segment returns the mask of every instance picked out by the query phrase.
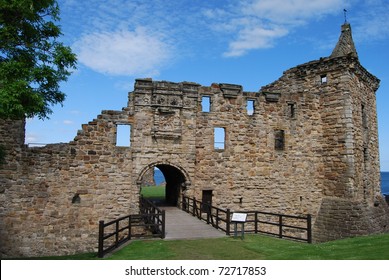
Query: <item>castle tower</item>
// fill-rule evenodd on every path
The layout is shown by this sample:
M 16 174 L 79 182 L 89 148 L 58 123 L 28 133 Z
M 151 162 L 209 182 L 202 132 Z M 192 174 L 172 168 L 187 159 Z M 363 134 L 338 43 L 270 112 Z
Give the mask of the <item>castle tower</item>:
M 336 97 L 329 93 L 326 98 L 324 106 L 339 114 L 336 122 L 330 119 L 326 112 L 324 119 L 334 124 L 329 130 L 329 134 L 332 138 L 326 139 L 333 143 L 333 147 L 343 147 L 338 151 L 343 163 L 347 163 L 347 168 L 343 170 L 345 178 L 343 183 L 345 187 L 342 191 L 336 190 L 329 195 L 339 196 L 355 200 L 363 200 L 372 205 L 376 202 L 376 197 L 380 192 L 380 184 L 379 180 L 380 174 L 379 161 L 378 138 L 377 116 L 376 107 L 376 92 L 379 86 L 379 79 L 372 75 L 360 64 L 359 59 L 352 37 L 351 27 L 349 23 L 344 23 L 341 28 L 341 34 L 337 43 L 327 63 L 337 65 L 337 67 L 328 72 L 328 76 L 322 82 L 330 87 L 332 86 L 337 87 Z M 343 109 L 339 110 L 336 108 L 342 105 Z M 337 103 L 336 107 L 330 103 Z M 340 134 L 336 138 L 336 131 Z M 335 81 L 335 75 L 339 75 Z
M 384 232 L 388 221 L 388 207 L 380 193 L 380 175 L 376 102 L 376 94 L 380 80 L 370 73 L 361 64 L 352 37 L 351 27 L 349 23 L 344 23 L 341 28 L 341 35 L 331 55 L 327 58 L 323 59 L 320 77 L 322 100 L 323 148 L 324 172 L 324 194 L 314 227 L 315 241 L 324 241 L 375 232 Z

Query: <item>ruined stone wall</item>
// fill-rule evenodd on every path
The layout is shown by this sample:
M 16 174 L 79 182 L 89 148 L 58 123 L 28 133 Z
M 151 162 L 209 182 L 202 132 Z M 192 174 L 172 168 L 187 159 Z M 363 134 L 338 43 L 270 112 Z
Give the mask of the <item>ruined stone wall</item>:
M 244 92 L 240 85 L 216 84 L 204 86 L 188 82 L 177 83 L 147 79 L 137 79 L 126 108 L 119 111 L 104 111 L 94 120 L 84 125 L 71 143 L 32 148 L 24 146 L 24 121 L 0 121 L 1 144 L 7 148 L 6 163 L 0 166 L 0 241 L 0 255 L 4 257 L 69 254 L 97 250 L 98 220 L 109 220 L 132 213 L 137 213 L 140 188 L 145 177 L 157 166 L 166 178 L 167 201 L 172 205 L 179 205 L 182 194 L 202 199 L 203 191 L 212 191 L 213 205 L 234 210 L 264 210 L 277 213 L 313 215 L 314 239 L 320 241 L 357 234 L 370 228 L 370 232 L 385 232 L 387 205 L 380 204 L 378 151 L 377 126 L 374 95 L 379 80 L 367 73 L 355 58 L 341 57 L 313 61 L 287 70 L 280 79 L 256 92 Z M 130 125 L 129 146 L 119 146 L 117 140 L 119 125 Z M 225 132 L 224 148 L 215 148 L 215 128 L 223 128 Z M 343 227 L 342 234 L 334 231 L 345 219 L 354 227 Z M 202 105 L 203 96 L 210 98 L 210 110 L 206 113 Z M 247 111 L 247 101 L 254 102 L 254 112 Z M 377 227 L 368 226 L 367 221 L 373 219 Z
M 317 156 L 316 140 L 321 135 L 318 110 L 319 100 L 318 96 L 290 89 L 290 77 L 284 77 L 277 83 L 277 87 L 269 88 L 257 93 L 240 91 L 236 88 L 236 94 L 226 93 L 227 89 L 220 85 L 214 85 L 210 88 L 202 88 L 201 95 L 211 96 L 212 104 L 211 112 L 207 113 L 199 112 L 198 121 L 198 132 L 197 143 L 196 188 L 194 192 L 197 197 L 201 199 L 201 190 L 206 189 L 213 190 L 214 200 L 217 206 L 234 210 L 245 210 L 254 209 L 295 214 L 310 213 L 319 202 L 321 195 L 321 185 L 318 174 L 321 164 L 321 159 Z M 213 127 L 225 127 L 226 137 L 225 149 L 214 149 L 213 140 Z M 284 130 L 285 144 L 284 150 L 275 150 L 275 134 L 276 130 Z M 253 115 L 248 115 L 246 107 L 247 100 L 255 100 L 255 109 Z M 291 116 L 290 107 L 293 103 L 295 116 Z
M 66 144 L 58 144 L 50 145 L 40 148 L 29 148 L 23 145 L 11 153 L 7 151 L 6 164 L 1 166 L 1 179 L 5 186 L 0 194 L 0 238 L 1 242 L 0 253 L 2 257 L 56 255 L 73 254 L 78 252 L 95 251 L 97 244 L 98 224 L 99 220 L 111 220 L 130 212 L 137 213 L 139 189 L 130 188 L 137 181 L 132 176 L 132 165 L 130 149 L 115 146 L 116 123 L 129 122 L 129 114 L 112 111 L 105 111 L 95 120 L 83 126 L 73 142 Z M 18 158 L 15 164 L 14 156 Z M 7 132 L 1 129 L 2 134 Z
M 156 183 L 154 177 L 154 169 L 150 168 L 145 174 L 142 179 L 142 181 L 141 185 L 144 186 L 156 186 Z
M 376 205 L 371 205 L 367 200 L 352 200 L 334 197 L 324 197 L 320 209 L 313 232 L 313 237 L 315 242 L 320 242 L 339 239 L 349 237 L 381 233 L 389 233 L 389 208 L 382 196 L 381 196 L 376 199 Z
M 134 109 L 135 118 L 134 118 L 131 149 L 132 153 L 133 167 L 133 175 L 138 177 L 137 187 L 141 187 L 141 179 L 146 171 L 160 165 L 167 166 L 171 166 L 180 170 L 180 172 L 185 173 L 185 178 L 182 183 L 190 185 L 195 176 L 194 168 L 196 151 L 195 136 L 197 132 L 196 121 L 196 114 L 198 103 L 198 94 L 197 90 L 199 85 L 191 83 L 154 82 L 150 79 L 140 79 L 135 82 L 134 92 L 130 94 L 130 101 L 131 105 Z M 174 175 L 170 175 L 171 180 L 167 180 L 167 184 L 174 180 Z M 162 167 L 160 171 L 165 172 L 165 180 L 167 175 L 165 168 Z M 181 194 L 181 186 L 179 186 L 178 192 Z M 168 185 L 166 189 L 170 189 Z M 175 188 L 178 186 L 171 186 Z
M 18 170 L 20 167 L 20 163 L 22 160 L 21 156 L 21 152 L 24 146 L 25 128 L 25 120 L 4 120 L 0 119 L 0 146 L 4 149 L 5 155 L 5 160 L 6 164 L 0 163 L 0 194 L 4 193 L 5 189 L 11 187 L 13 182 L 17 180 L 18 174 Z

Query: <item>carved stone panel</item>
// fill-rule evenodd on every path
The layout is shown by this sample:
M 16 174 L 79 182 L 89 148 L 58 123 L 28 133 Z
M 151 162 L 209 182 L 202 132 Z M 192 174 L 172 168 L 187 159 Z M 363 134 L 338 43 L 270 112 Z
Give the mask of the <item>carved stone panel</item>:
M 169 107 L 182 108 L 183 104 L 182 97 L 182 95 L 178 95 L 158 94 L 154 94 L 153 93 L 151 103 L 152 101 L 152 106 L 163 107 Z
M 155 111 L 154 115 L 153 136 L 154 138 L 175 139 L 181 138 L 182 131 L 180 115 L 180 109 L 164 108 L 159 108 Z

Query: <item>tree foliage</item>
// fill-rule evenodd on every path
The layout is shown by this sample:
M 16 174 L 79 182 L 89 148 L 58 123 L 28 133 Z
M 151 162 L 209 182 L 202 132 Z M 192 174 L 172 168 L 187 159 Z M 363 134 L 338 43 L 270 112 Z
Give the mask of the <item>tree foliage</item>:
M 72 70 L 76 68 L 76 57 L 70 48 L 58 41 L 58 37 L 62 35 L 60 28 L 57 24 L 59 20 L 59 8 L 56 0 L 0 0 L 0 118 L 17 118 L 37 116 L 42 119 L 47 118 L 52 112 L 50 106 L 63 103 L 65 95 L 60 89 L 60 82 L 66 81 Z

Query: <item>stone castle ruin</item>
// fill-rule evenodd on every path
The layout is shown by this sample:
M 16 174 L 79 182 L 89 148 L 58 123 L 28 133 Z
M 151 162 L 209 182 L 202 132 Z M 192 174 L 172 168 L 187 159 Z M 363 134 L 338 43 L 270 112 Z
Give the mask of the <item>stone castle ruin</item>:
M 312 214 L 313 240 L 318 242 L 365 234 L 389 232 L 389 209 L 380 192 L 380 177 L 376 104 L 376 92 L 380 82 L 360 64 L 352 38 L 350 24 L 344 23 L 338 43 L 330 56 L 299 65 L 284 72 L 279 79 L 255 92 L 245 92 L 241 85 L 215 84 L 204 86 L 190 82 L 177 83 L 147 79 L 136 79 L 134 91 L 129 94 L 128 104 L 120 111 L 105 110 L 90 123 L 83 125 L 72 142 L 35 147 L 25 146 L 25 120 L 0 120 L 0 144 L 6 148 L 6 160 L 0 167 L 0 257 L 12 257 L 71 254 L 76 252 L 97 251 L 98 220 L 110 220 L 139 211 L 140 188 L 147 175 L 157 167 L 164 173 L 166 184 L 166 201 L 171 205 L 180 205 L 182 194 L 199 199 L 206 199 L 218 207 L 238 211 L 255 209 L 287 214 Z M 121 130 L 128 131 L 126 146 L 116 145 Z

